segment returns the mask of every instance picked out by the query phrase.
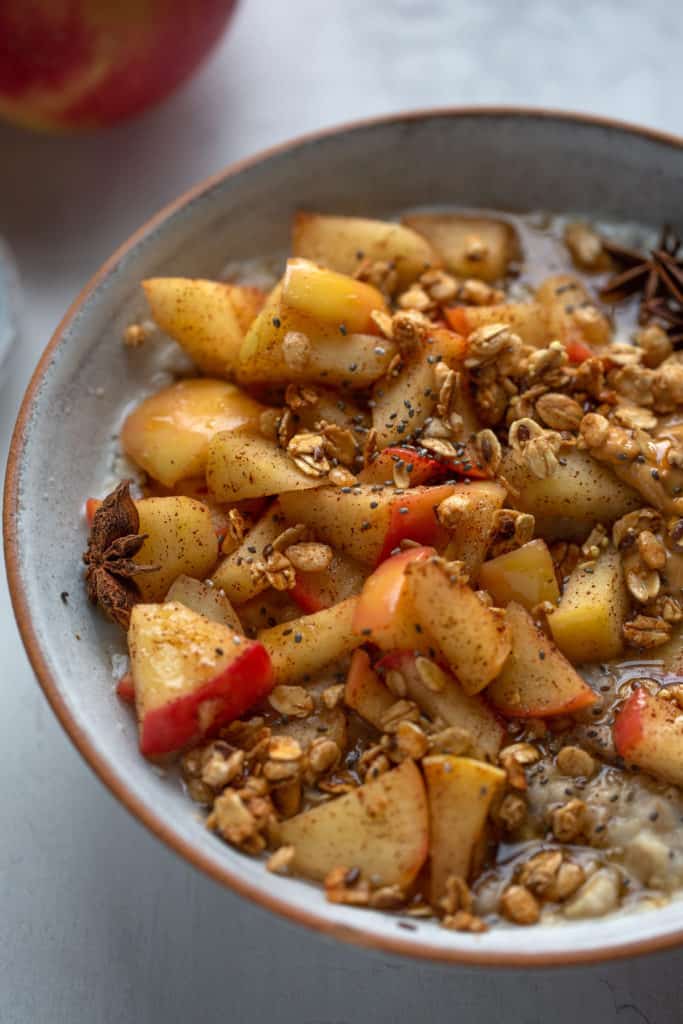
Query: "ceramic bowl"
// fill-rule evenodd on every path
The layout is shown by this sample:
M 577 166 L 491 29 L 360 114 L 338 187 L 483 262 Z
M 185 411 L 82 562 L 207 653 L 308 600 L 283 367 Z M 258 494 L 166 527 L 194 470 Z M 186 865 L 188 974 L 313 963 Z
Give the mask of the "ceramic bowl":
M 33 667 L 57 716 L 85 758 L 120 800 L 166 843 L 212 877 L 287 918 L 343 939 L 417 957 L 492 965 L 532 965 L 592 961 L 669 946 L 683 940 L 680 899 L 659 908 L 563 925 L 495 929 L 477 936 L 442 930 L 439 925 L 326 903 L 319 888 L 268 873 L 262 862 L 238 854 L 205 829 L 196 810 L 173 778 L 164 778 L 139 757 L 132 717 L 112 693 L 112 657 L 123 648 L 119 637 L 85 601 L 80 558 L 84 545 L 83 498 L 100 490 L 111 459 L 111 442 L 125 405 L 141 383 L 120 338 L 124 326 L 143 314 L 139 280 L 163 273 L 211 277 L 229 260 L 286 251 L 291 213 L 299 207 L 382 217 L 425 202 L 516 210 L 584 211 L 588 216 L 632 219 L 658 225 L 683 216 L 683 140 L 597 119 L 536 111 L 475 109 L 414 113 L 343 127 L 304 138 L 239 164 L 187 193 L 147 223 L 97 272 L 64 318 L 42 357 L 23 403 L 9 456 L 5 510 L 6 559 L 16 615 Z

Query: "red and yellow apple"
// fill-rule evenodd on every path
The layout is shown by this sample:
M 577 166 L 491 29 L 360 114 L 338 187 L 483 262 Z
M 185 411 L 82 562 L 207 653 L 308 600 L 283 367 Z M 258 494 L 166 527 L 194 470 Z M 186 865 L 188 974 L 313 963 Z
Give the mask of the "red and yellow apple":
M 613 728 L 614 741 L 617 751 L 629 765 L 635 766 L 669 783 L 679 786 L 683 785 L 683 716 L 677 703 L 649 694 L 645 689 L 639 688 L 634 691 L 617 714 Z
M 485 605 L 470 586 L 457 576 L 439 559 L 430 558 L 411 561 L 406 570 L 407 581 L 405 601 L 412 607 L 414 619 L 421 627 L 422 650 L 426 642 L 452 670 L 466 694 L 477 694 L 498 675 L 510 652 L 510 629 L 499 611 Z
M 95 128 L 136 114 L 161 100 L 194 72 L 218 39 L 236 5 L 236 0 L 197 0 L 192 4 L 177 0 L 5 0 L 0 6 L 0 116 L 29 127 L 57 131 L 72 131 Z
M 128 635 L 129 653 L 139 726 L 141 752 L 147 756 L 163 755 L 178 751 L 188 744 L 212 734 L 221 726 L 241 715 L 270 692 L 273 676 L 270 659 L 263 645 L 241 636 L 226 626 L 209 620 L 177 602 L 162 604 L 138 604 L 133 608 Z
M 540 718 L 571 714 L 595 704 L 596 694 L 521 605 L 511 602 L 506 609 L 505 618 L 511 633 L 511 652 L 499 675 L 486 691 L 487 696 L 502 715 L 516 718 L 535 717 Z
M 421 624 L 416 617 L 413 601 L 408 585 L 407 567 L 430 558 L 435 554 L 434 549 L 427 547 L 419 547 L 408 549 L 385 560 L 366 580 L 357 603 L 352 628 L 365 641 L 372 642 L 385 651 L 396 649 L 421 649 L 429 643 L 423 636 Z
M 347 493 L 336 487 L 326 486 L 316 489 L 314 494 L 291 491 L 280 496 L 280 506 L 288 521 L 307 524 L 320 539 L 345 552 L 365 565 L 376 566 L 393 552 L 403 539 L 410 539 L 422 545 L 430 545 L 438 549 L 447 543 L 449 534 L 440 525 L 436 517 L 436 507 L 461 485 L 445 484 L 433 487 L 415 487 L 398 495 L 394 488 L 377 489 L 370 484 L 360 484 Z
M 359 479 L 364 482 L 375 484 L 393 482 L 394 467 L 399 463 L 408 473 L 408 487 L 429 484 L 456 477 L 462 477 L 472 479 L 484 479 L 488 474 L 477 464 L 474 456 L 470 457 L 466 454 L 462 456 L 438 459 L 424 452 L 409 446 L 396 445 L 387 447 L 380 451 L 360 473 Z
M 330 565 L 327 569 L 317 572 L 297 570 L 295 584 L 291 591 L 291 596 L 304 613 L 310 614 L 331 606 L 361 592 L 366 575 L 361 566 L 354 560 L 340 552 L 335 551 Z

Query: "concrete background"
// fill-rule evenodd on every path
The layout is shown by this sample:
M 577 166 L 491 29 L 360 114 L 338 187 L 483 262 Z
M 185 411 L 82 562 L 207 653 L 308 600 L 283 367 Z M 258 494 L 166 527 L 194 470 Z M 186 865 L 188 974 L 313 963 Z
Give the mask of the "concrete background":
M 624 1024 L 672 1024 L 682 1018 L 677 1004 L 683 994 L 683 951 L 605 967 L 541 973 L 472 971 L 410 963 L 331 944 L 239 901 L 179 861 L 129 817 L 85 767 L 59 728 L 32 677 L 14 626 L 4 576 L 0 572 L 0 641 L 3 702 L 0 725 L 0 1024 L 87 1024 L 281 1021 L 285 1024 L 340 1024 L 421 1020 L 474 1022 Z M 3 466 L 13 420 L 29 374 L 60 315 L 94 269 L 146 217 L 193 182 L 244 155 L 304 131 L 359 116 L 438 104 L 501 103 L 554 106 L 607 114 L 682 133 L 680 45 L 683 9 L 669 0 L 558 3 L 554 0 L 467 2 L 463 0 L 244 0 L 231 31 L 197 79 L 164 106 L 134 123 L 91 137 L 51 140 L 0 127 L 0 229 L 15 251 L 23 283 L 23 335 L 0 398 L 0 462 Z

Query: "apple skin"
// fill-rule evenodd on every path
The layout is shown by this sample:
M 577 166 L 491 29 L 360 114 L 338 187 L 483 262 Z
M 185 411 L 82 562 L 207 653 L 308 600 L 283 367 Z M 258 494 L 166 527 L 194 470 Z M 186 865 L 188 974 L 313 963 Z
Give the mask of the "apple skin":
M 296 574 L 295 585 L 289 593 L 304 613 L 310 614 L 320 611 L 359 593 L 363 586 L 366 574 L 360 566 L 348 557 L 339 552 L 335 552 L 330 567 L 320 572 L 309 572 L 297 570 Z
M 0 6 L 0 116 L 28 127 L 51 131 L 86 130 L 130 117 L 161 101 L 196 69 L 219 38 L 235 8 L 237 0 L 196 0 L 192 4 L 179 0 L 120 0 L 104 3 L 100 0 L 5 0 Z
M 415 629 L 415 614 L 412 603 L 407 594 L 406 579 L 406 570 L 409 565 L 432 558 L 436 553 L 433 548 L 423 546 L 405 550 L 383 561 L 367 579 L 359 598 L 353 621 L 353 631 L 384 650 L 422 648 L 421 636 Z
M 274 683 L 271 660 L 263 645 L 239 635 L 225 625 L 208 619 L 176 601 L 159 604 L 136 604 L 132 610 L 128 636 L 131 674 L 134 686 L 139 730 L 140 750 L 146 756 L 159 756 L 180 751 L 189 743 L 214 734 L 220 727 L 237 718 L 269 693 Z
M 360 472 L 359 480 L 369 483 L 382 483 L 392 480 L 394 467 L 399 458 L 405 464 L 409 474 L 409 487 L 439 482 L 455 477 L 462 477 L 472 479 L 487 479 L 487 472 L 477 464 L 475 454 L 456 457 L 439 459 L 409 446 L 389 446 L 378 453 L 376 457 Z
M 116 694 L 123 702 L 131 705 L 135 705 L 135 688 L 131 673 L 127 671 L 119 680 L 116 687 Z
M 678 786 L 683 785 L 683 722 L 680 709 L 676 702 L 651 695 L 643 687 L 634 690 L 616 716 L 613 728 L 613 737 L 617 751 L 627 764 L 636 766 L 660 779 Z
M 415 488 L 407 491 L 393 501 L 390 512 L 390 516 L 384 543 L 377 560 L 378 565 L 391 556 L 399 547 L 402 540 L 409 539 L 421 545 L 442 549 L 448 541 L 449 534 L 438 522 L 435 510 L 440 503 L 454 491 L 448 484 L 437 487 Z
M 256 643 L 251 645 L 219 674 L 191 693 L 146 713 L 140 724 L 140 751 L 145 756 L 162 755 L 180 750 L 200 735 L 208 738 L 222 726 L 238 718 L 273 689 L 270 659 L 262 645 Z M 197 726 L 201 706 L 208 701 L 216 701 L 213 720 L 209 729 L 202 731 Z
M 512 635 L 512 649 L 499 675 L 487 688 L 487 697 L 500 714 L 507 718 L 546 718 L 573 714 L 595 704 L 596 694 L 525 609 L 515 602 L 510 602 L 504 615 Z

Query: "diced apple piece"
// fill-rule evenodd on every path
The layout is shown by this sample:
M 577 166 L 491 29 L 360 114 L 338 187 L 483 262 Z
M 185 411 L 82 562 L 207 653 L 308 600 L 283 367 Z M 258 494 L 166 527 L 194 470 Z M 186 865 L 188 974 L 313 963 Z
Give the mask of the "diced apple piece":
M 179 480 L 204 474 L 210 440 L 217 432 L 237 430 L 258 431 L 260 415 L 264 407 L 232 384 L 208 379 L 192 379 L 181 381 L 145 399 L 126 417 L 121 434 L 121 444 L 124 452 L 153 478 L 167 487 L 173 487 Z
M 443 556 L 448 560 L 462 561 L 471 580 L 476 579 L 487 552 L 494 527 L 497 513 L 503 506 L 507 493 L 505 486 L 495 481 L 478 481 L 462 487 L 456 492 L 457 517 L 454 525 L 450 532 L 450 539 Z
M 504 716 L 523 718 L 530 717 L 542 718 L 570 714 L 591 706 L 595 703 L 597 696 L 521 605 L 512 602 L 506 608 L 506 620 L 512 634 L 512 651 L 499 676 L 487 690 L 487 697 Z
M 313 495 L 296 492 L 282 494 L 280 500 L 281 508 L 289 521 L 309 525 L 319 539 L 343 551 L 365 565 L 375 566 L 397 548 L 403 538 L 438 548 L 446 543 L 448 535 L 436 520 L 435 507 L 454 492 L 458 485 L 447 484 L 434 487 L 416 487 L 397 495 L 393 487 L 380 491 L 367 484 L 354 486 L 351 493 L 343 493 L 339 488 L 327 486 L 318 488 Z
M 471 450 L 471 445 L 465 444 L 454 455 L 436 457 L 424 449 L 407 446 L 392 445 L 374 453 L 369 462 L 359 474 L 359 479 L 364 483 L 394 484 L 394 470 L 401 471 L 405 468 L 407 484 L 402 483 L 401 487 L 412 487 L 457 478 L 472 480 L 485 479 L 488 474 Z
M 363 642 L 363 638 L 356 635 L 353 629 L 353 622 L 358 598 L 352 597 L 330 608 L 260 631 L 257 638 L 270 654 L 277 685 L 311 680 L 321 669 L 352 651 Z
M 598 464 L 586 451 L 571 449 L 562 453 L 562 460 L 548 477 L 539 480 L 532 474 L 525 462 L 511 449 L 504 456 L 500 472 L 519 493 L 514 500 L 515 506 L 522 511 L 545 517 L 560 517 L 580 523 L 611 522 L 642 506 L 642 500 L 635 491 L 617 479 L 608 467 Z
M 526 343 L 535 347 L 544 347 L 552 338 L 549 332 L 548 313 L 540 303 L 532 302 L 494 304 L 486 306 L 455 306 L 446 308 L 444 312 L 449 325 L 466 337 L 476 329 L 493 324 L 505 324 Z
M 278 502 L 274 502 L 247 534 L 238 548 L 224 559 L 217 568 L 212 578 L 213 585 L 224 591 L 227 597 L 233 604 L 240 605 L 254 597 L 269 586 L 266 580 L 253 574 L 251 570 L 254 560 L 263 558 L 264 549 L 274 541 L 286 528 L 287 523 Z
M 519 241 L 513 225 L 503 220 L 455 213 L 423 213 L 404 216 L 401 222 L 426 238 L 443 261 L 447 269 L 458 276 L 478 278 L 487 281 L 499 280 L 505 276 L 510 262 L 519 256 Z
M 386 303 L 381 293 L 373 286 L 355 279 L 347 275 L 324 269 L 306 259 L 294 258 L 288 260 L 282 286 L 281 301 L 282 307 L 309 318 L 314 322 L 342 328 L 341 334 L 376 334 L 377 328 L 371 316 L 373 310 L 387 311 Z
M 283 285 L 281 281 L 273 291 L 247 333 L 241 348 L 237 376 L 241 382 L 272 384 L 304 383 L 365 389 L 384 375 L 397 350 L 393 342 L 379 338 L 373 333 L 353 333 L 344 321 L 323 323 L 282 303 Z M 309 341 L 306 357 L 293 357 L 286 341 L 293 334 L 304 334 Z
M 221 553 L 226 554 L 235 549 L 235 542 L 230 532 L 230 514 L 233 509 L 240 513 L 246 530 L 259 519 L 270 502 L 265 498 L 248 499 L 244 501 L 228 503 L 219 502 L 209 493 L 205 475 L 199 478 L 190 478 L 179 481 L 171 491 L 172 495 L 191 497 L 203 503 L 209 509 L 215 532 L 219 542 Z M 150 493 L 146 496 L 168 496 L 168 492 L 158 488 L 158 495 L 152 489 L 146 488 Z
M 279 591 L 271 587 L 238 606 L 239 618 L 245 633 L 250 636 L 256 635 L 259 630 L 297 619 L 301 616 L 301 610 L 291 597 L 291 591 Z
M 311 349 L 310 357 L 306 364 L 294 367 L 286 366 L 282 374 L 273 371 L 271 380 L 286 384 L 291 382 L 335 385 L 353 390 L 364 390 L 385 375 L 397 351 L 395 344 L 387 339 L 379 339 L 370 334 L 354 333 L 345 337 L 316 339 Z
M 377 561 L 381 562 L 397 550 L 403 540 L 411 540 L 421 545 L 432 546 L 439 552 L 447 545 L 448 533 L 438 522 L 436 515 L 436 509 L 440 503 L 466 485 L 458 484 L 443 484 L 437 486 L 413 488 L 396 497 L 390 508 L 389 520 L 383 546 L 379 553 Z
M 244 335 L 263 307 L 267 298 L 267 293 L 261 289 L 253 286 L 228 284 L 230 297 L 237 318 Z
M 292 871 L 321 882 L 334 867 L 358 868 L 363 878 L 382 886 L 395 885 L 407 890 L 420 870 L 427 856 L 429 840 L 428 810 L 425 790 L 420 771 L 412 761 L 406 761 L 401 766 L 346 794 L 303 813 L 280 824 L 278 841 L 295 849 Z
M 292 232 L 292 253 L 344 274 L 353 275 L 364 261 L 392 263 L 396 269 L 400 286 L 404 287 L 416 279 L 427 269 L 439 265 L 439 259 L 427 241 L 414 231 L 397 223 L 356 217 L 334 216 L 303 212 L 298 212 L 293 219 Z
M 582 343 L 599 346 L 609 343 L 611 336 L 611 327 L 608 319 L 595 305 L 586 287 L 573 275 L 561 274 L 548 277 L 537 290 L 536 297 L 547 312 L 550 335 L 566 344 Z M 585 312 L 589 307 L 593 313 L 590 319 L 576 317 L 577 310 Z
M 565 586 L 559 606 L 548 618 L 553 639 L 564 655 L 575 664 L 597 661 L 602 662 L 618 656 L 623 649 L 623 629 L 630 607 L 620 556 L 616 551 L 607 549 L 588 569 L 580 565 L 575 568 Z
M 178 576 L 185 575 L 198 579 L 206 578 L 213 571 L 218 555 L 218 544 L 209 509 L 201 503 L 186 497 L 145 498 L 136 503 L 139 519 L 139 532 L 148 536 L 134 559 L 139 564 L 160 566 L 156 571 L 135 576 L 135 581 L 145 601 L 162 601 L 170 586 Z
M 276 495 L 283 491 L 306 490 L 320 486 L 321 478 L 305 474 L 298 469 L 293 459 L 273 442 L 265 438 L 226 431 L 214 436 L 209 445 L 206 474 L 208 487 L 213 496 L 220 501 L 231 502 L 250 498 Z
M 408 583 L 407 568 L 414 563 L 430 559 L 435 553 L 433 548 L 419 547 L 406 550 L 383 561 L 367 579 L 357 603 L 353 624 L 354 631 L 361 637 L 361 641 L 374 643 L 383 650 L 422 648 L 424 642 L 421 621 L 416 618 L 412 593 Z
M 163 604 L 138 604 L 132 609 L 128 641 L 140 731 L 140 749 L 147 756 L 162 755 L 181 750 L 186 745 L 212 733 L 221 726 L 241 715 L 266 695 L 272 687 L 272 672 L 269 658 L 263 646 L 235 633 L 226 626 L 209 620 L 177 602 Z
M 352 656 L 345 686 L 344 697 L 345 703 L 378 730 L 383 732 L 383 717 L 396 701 L 396 699 L 371 667 L 367 652 L 358 648 Z
M 179 278 L 152 278 L 142 283 L 154 319 L 161 329 L 177 341 L 204 373 L 224 376 L 234 372 L 246 328 L 262 303 L 257 300 L 257 290 L 208 280 Z
M 432 323 L 429 328 L 429 332 L 423 343 L 425 351 L 434 357 L 435 362 L 444 362 L 450 367 L 457 369 L 467 354 L 467 341 L 461 332 L 453 330 L 441 323 Z
M 373 394 L 372 424 L 376 432 L 377 444 L 380 449 L 400 442 L 403 438 L 416 432 L 433 413 L 439 394 L 434 371 L 434 363 L 428 361 L 428 352 L 420 347 L 404 358 L 402 370 L 395 377 L 381 380 L 375 388 Z
M 305 613 L 313 613 L 329 607 L 361 592 L 367 572 L 359 563 L 339 551 L 335 551 L 330 566 L 323 571 L 313 572 L 297 570 L 295 586 L 291 591 L 291 596 Z
M 484 563 L 479 571 L 479 585 L 490 593 L 496 605 L 505 606 L 511 601 L 515 601 L 530 610 L 540 603 L 547 601 L 557 605 L 560 595 L 551 555 L 544 540 L 535 539 L 517 549 L 499 556 Z
M 182 574 L 172 584 L 166 596 L 165 601 L 179 603 L 210 620 L 227 626 L 238 634 L 243 632 L 240 620 L 227 597 L 223 591 L 207 583 Z
M 453 876 L 466 880 L 470 877 L 474 850 L 484 830 L 492 802 L 506 784 L 506 773 L 500 769 L 470 758 L 447 755 L 434 755 L 424 758 L 422 763 L 426 782 L 429 809 L 430 845 L 430 900 L 433 905 L 446 895 L 448 878 Z
M 440 667 L 442 686 L 439 690 L 429 686 L 421 676 L 415 653 L 406 651 L 394 651 L 384 656 L 377 666 L 384 673 L 391 670 L 399 672 L 406 687 L 407 697 L 415 702 L 426 716 L 433 720 L 440 719 L 448 726 L 457 726 L 470 734 L 472 745 L 472 755 L 481 759 L 493 760 L 502 746 L 505 734 L 501 720 L 480 695 L 467 695 L 454 677 L 444 669 Z
M 510 629 L 499 613 L 484 605 L 469 586 L 456 577 L 450 576 L 443 563 L 439 559 L 415 560 L 407 567 L 408 593 L 412 598 L 416 618 L 423 628 L 423 633 L 441 653 L 467 694 L 474 694 L 486 687 L 499 673 L 510 651 Z
M 318 385 L 314 390 L 316 400 L 308 402 L 295 410 L 294 419 L 299 426 L 313 429 L 320 420 L 336 424 L 344 429 L 348 429 L 353 433 L 362 438 L 363 434 L 363 428 L 367 429 L 370 424 L 370 416 L 361 406 L 357 404 L 347 395 L 340 397 L 339 392 Z
M 616 716 L 613 728 L 613 734 L 616 750 L 628 765 L 637 767 L 666 782 L 683 787 L 683 716 L 677 703 L 649 694 L 645 689 L 639 688 L 634 690 Z
M 409 487 L 417 486 L 445 479 L 454 472 L 447 463 L 413 447 L 391 446 L 375 453 L 358 477 L 363 483 L 378 484 L 394 484 L 394 469 L 402 470 L 405 466 Z

